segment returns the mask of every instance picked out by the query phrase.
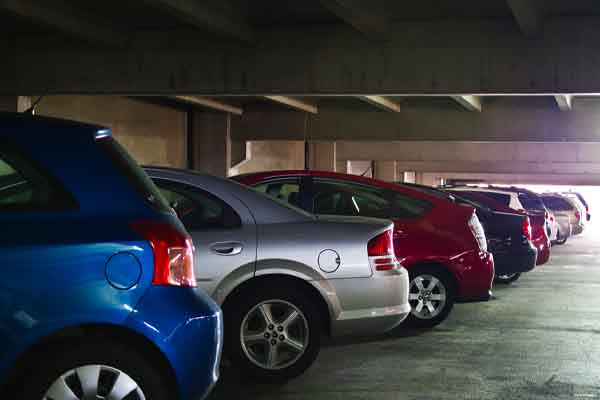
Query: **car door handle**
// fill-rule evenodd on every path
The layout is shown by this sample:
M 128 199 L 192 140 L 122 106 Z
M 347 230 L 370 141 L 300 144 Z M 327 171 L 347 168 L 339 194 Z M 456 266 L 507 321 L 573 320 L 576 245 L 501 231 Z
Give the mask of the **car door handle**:
M 229 256 L 240 254 L 243 250 L 243 244 L 239 242 L 221 242 L 219 243 L 215 243 L 210 246 L 211 251 L 216 254 L 220 255 Z

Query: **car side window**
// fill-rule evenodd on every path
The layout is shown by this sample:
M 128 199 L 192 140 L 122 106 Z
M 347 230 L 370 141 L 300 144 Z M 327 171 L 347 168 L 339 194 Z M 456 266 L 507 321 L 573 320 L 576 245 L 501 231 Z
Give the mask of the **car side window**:
M 506 194 L 501 193 L 489 192 L 482 192 L 480 193 L 491 198 L 499 202 L 504 205 L 509 206 L 511 201 L 511 196 Z
M 254 189 L 277 199 L 284 201 L 292 205 L 300 208 L 300 179 L 296 178 L 292 178 L 290 179 L 282 179 L 258 184 L 254 186 Z
M 410 197 L 399 192 L 372 186 L 321 179 L 315 179 L 313 186 L 313 213 L 318 214 L 345 215 L 400 219 L 405 218 L 414 218 L 422 216 L 432 208 L 430 204 L 422 200 Z
M 235 229 L 241 227 L 241 220 L 238 214 L 228 205 L 224 201 L 209 193 L 193 187 L 183 184 L 169 182 L 162 180 L 156 180 L 155 182 L 164 198 L 169 202 L 186 228 L 190 230 Z
M 74 209 L 78 206 L 73 197 L 62 186 L 59 182 L 47 174 L 22 155 L 10 145 L 0 142 L 0 212 L 33 212 L 64 211 Z

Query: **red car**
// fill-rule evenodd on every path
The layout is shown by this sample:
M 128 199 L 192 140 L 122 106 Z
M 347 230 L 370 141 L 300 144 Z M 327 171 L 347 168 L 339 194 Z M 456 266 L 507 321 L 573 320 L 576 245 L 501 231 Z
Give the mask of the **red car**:
M 551 245 L 546 226 L 546 218 L 544 214 L 529 212 L 523 210 L 517 211 L 489 196 L 485 192 L 462 190 L 455 193 L 461 196 L 481 203 L 489 207 L 495 211 L 512 213 L 519 212 L 528 216 L 531 224 L 531 233 L 530 237 L 532 243 L 538 252 L 536 265 L 543 265 L 549 261 L 551 251 L 550 249 Z M 447 191 L 452 192 L 451 188 Z
M 410 289 L 409 298 L 412 308 L 408 321 L 414 325 L 430 327 L 442 322 L 449 314 L 455 301 L 487 300 L 490 296 L 494 272 L 493 256 L 487 251 L 485 234 L 473 208 L 455 204 L 442 197 L 435 196 L 419 190 L 369 178 L 337 173 L 301 170 L 266 172 L 236 176 L 232 178 L 280 200 L 285 201 L 312 213 L 375 217 L 392 219 L 395 224 L 394 244 L 396 256 L 410 273 Z

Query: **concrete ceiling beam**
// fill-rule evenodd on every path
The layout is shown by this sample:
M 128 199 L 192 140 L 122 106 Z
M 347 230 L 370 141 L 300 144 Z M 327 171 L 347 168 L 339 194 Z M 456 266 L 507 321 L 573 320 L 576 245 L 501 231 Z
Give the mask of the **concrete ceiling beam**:
M 290 97 L 286 96 L 263 96 L 267 99 L 273 102 L 281 104 L 296 110 L 312 114 L 318 114 L 318 107 L 315 105 L 305 101 Z
M 459 96 L 451 96 L 453 99 L 466 109 L 470 111 L 474 111 L 481 112 L 482 110 L 482 104 L 481 97 L 472 95 L 461 95 Z
M 513 22 L 509 20 L 476 20 L 408 23 L 394 22 L 390 42 L 382 43 L 359 40 L 343 26 L 327 25 L 314 30 L 274 28 L 261 38 L 261 45 L 249 48 L 230 41 L 209 41 L 203 33 L 137 32 L 128 52 L 110 49 L 77 47 L 48 35 L 29 35 L 0 40 L 0 51 L 7 56 L 0 72 L 7 71 L 0 78 L 0 94 L 31 93 L 65 94 L 74 93 L 140 95 L 175 95 L 183 92 L 206 96 L 247 95 L 266 95 L 309 96 L 378 94 L 388 96 L 516 95 L 600 94 L 600 82 L 596 60 L 600 59 L 600 49 L 595 41 L 600 35 L 600 17 L 548 19 L 543 30 L 549 34 L 537 40 L 527 40 L 518 34 L 507 34 Z M 572 46 L 574 36 L 579 43 Z M 573 68 L 573 60 L 577 60 L 577 68 Z
M 535 37 L 541 35 L 543 27 L 543 14 L 539 2 L 536 0 L 507 0 L 508 5 L 522 33 L 528 37 Z
M 371 109 L 358 109 L 336 104 L 324 104 L 319 107 L 319 114 L 312 117 L 307 131 L 302 113 L 286 110 L 259 110 L 247 111 L 240 122 L 244 126 L 233 133 L 241 140 L 320 140 L 393 141 L 402 142 L 414 140 L 441 141 L 505 141 L 528 142 L 560 142 L 564 141 L 583 142 L 600 142 L 598 130 L 598 116 L 600 112 L 600 102 L 592 99 L 586 100 L 585 107 L 579 107 L 571 112 L 561 112 L 550 102 L 548 96 L 523 100 L 511 98 L 507 100 L 496 99 L 487 103 L 485 113 L 465 112 L 456 108 L 434 106 L 404 107 L 401 113 L 384 113 Z
M 129 34 L 121 30 L 114 26 L 105 26 L 100 24 L 88 17 L 80 14 L 78 11 L 63 3 L 60 4 L 48 1 L 18 0 L 0 0 L 0 9 L 23 18 L 51 27 L 63 32 L 85 40 L 92 43 L 97 43 L 114 47 L 123 47 L 129 42 Z
M 245 22 L 236 17 L 219 12 L 208 7 L 200 1 L 190 0 L 142 0 L 149 4 L 160 8 L 177 18 L 198 28 L 226 35 L 247 43 L 253 43 L 255 39 L 255 35 L 253 29 Z
M 348 0 L 320 0 L 321 4 L 332 13 L 355 29 L 363 34 L 370 39 L 381 41 L 389 40 L 390 27 L 388 19 L 386 17 L 374 14 L 364 7 L 363 2 Z
M 371 95 L 366 96 L 359 96 L 360 99 L 376 107 L 386 111 L 395 112 L 400 112 L 401 110 L 400 104 L 397 103 L 383 96 Z
M 227 104 L 214 99 L 198 96 L 172 96 L 173 99 L 190 104 L 228 113 L 240 116 L 244 113 L 242 108 Z

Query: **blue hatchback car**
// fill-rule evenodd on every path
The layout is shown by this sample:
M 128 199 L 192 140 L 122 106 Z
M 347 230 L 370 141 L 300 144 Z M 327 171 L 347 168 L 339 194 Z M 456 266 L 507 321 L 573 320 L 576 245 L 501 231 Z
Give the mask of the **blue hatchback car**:
M 0 346 L 0 398 L 63 400 L 102 398 L 133 400 L 199 399 L 206 395 L 217 380 L 222 342 L 222 316 L 218 306 L 206 295 L 195 288 L 192 242 L 179 220 L 149 179 L 106 129 L 90 125 L 18 114 L 0 113 Z

